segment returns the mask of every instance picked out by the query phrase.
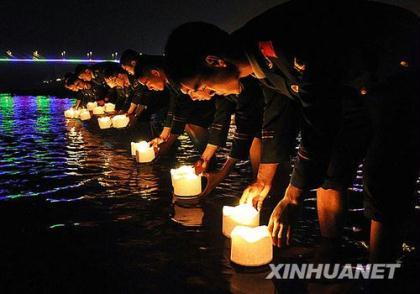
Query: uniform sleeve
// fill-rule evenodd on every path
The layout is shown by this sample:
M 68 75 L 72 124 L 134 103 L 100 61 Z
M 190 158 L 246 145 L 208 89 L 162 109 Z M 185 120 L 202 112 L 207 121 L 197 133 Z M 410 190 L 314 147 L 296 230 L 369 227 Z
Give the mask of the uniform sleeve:
M 288 161 L 294 152 L 294 148 L 296 144 L 296 140 L 298 132 L 298 116 L 296 103 L 289 98 L 273 90 L 263 86 L 264 99 L 265 103 L 264 109 L 262 131 L 262 144 L 263 148 L 261 162 L 264 163 L 280 163 Z
M 191 111 L 191 104 L 190 102 L 189 104 L 187 99 L 191 99 L 190 98 L 183 94 L 175 96 L 174 106 L 174 110 L 172 114 L 172 116 L 171 133 L 175 135 L 181 135 L 184 131 L 189 111 Z
M 173 116 L 175 110 L 176 100 L 177 97 L 176 96 L 171 94 L 169 100 L 169 105 L 168 109 L 164 123 L 164 127 L 169 128 L 173 127 L 172 126 Z
M 256 137 L 261 138 L 262 121 L 263 117 L 264 101 L 263 93 L 257 81 L 250 83 L 244 83 L 244 90 L 239 97 L 237 103 L 235 111 L 235 118 L 236 130 L 233 137 L 232 148 L 230 153 L 230 157 L 240 160 L 246 160 L 248 157 L 250 148 L 254 138 Z
M 138 105 L 146 105 L 145 100 L 146 100 L 147 92 L 144 88 L 139 86 L 140 87 L 137 87 L 133 88 L 132 98 L 131 103 Z
M 105 97 L 105 99 L 106 97 L 108 102 L 116 104 L 115 103 L 115 102 L 117 99 L 117 94 L 115 89 L 111 88 L 108 87 L 107 90 Z
M 319 89 L 313 91 L 314 95 L 313 98 L 318 100 L 316 104 L 301 109 L 302 118 L 301 127 L 301 140 L 295 164 L 291 178 L 291 184 L 301 189 L 310 189 L 318 187 L 322 183 L 326 169 L 330 160 L 331 151 L 334 145 L 334 141 L 341 126 L 342 119 L 341 100 L 335 98 L 337 97 L 331 89 L 325 90 Z
M 222 147 L 225 146 L 230 125 L 231 120 L 231 116 L 234 112 L 237 104 L 233 102 L 224 97 L 217 97 L 216 104 L 216 111 L 214 116 L 214 120 L 209 129 L 209 138 L 208 142 L 209 144 Z

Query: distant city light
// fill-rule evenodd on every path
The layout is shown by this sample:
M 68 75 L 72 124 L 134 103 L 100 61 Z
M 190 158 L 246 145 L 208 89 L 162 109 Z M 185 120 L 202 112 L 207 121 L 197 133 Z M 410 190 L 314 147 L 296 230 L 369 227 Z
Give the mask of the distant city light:
M 115 60 L 95 59 L 50 59 L 52 58 L 40 59 L 20 58 L 15 58 L 11 59 L 7 58 L 0 58 L 0 62 L 14 62 L 35 63 L 88 63 L 109 62 L 116 62 Z

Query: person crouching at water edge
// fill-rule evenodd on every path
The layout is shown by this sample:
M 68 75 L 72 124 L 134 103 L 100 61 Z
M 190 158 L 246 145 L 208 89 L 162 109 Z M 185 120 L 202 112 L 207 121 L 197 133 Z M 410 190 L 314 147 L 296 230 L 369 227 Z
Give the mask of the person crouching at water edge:
M 110 88 L 107 84 L 105 80 L 105 74 L 107 70 L 111 70 L 119 67 L 119 65 L 113 62 L 103 62 L 97 63 L 92 65 L 80 64 L 75 68 L 75 73 L 76 77 L 86 82 L 90 83 L 95 87 L 101 88 L 101 92 L 103 93 L 103 98 L 104 102 L 112 102 L 115 98 L 115 93 L 114 89 Z M 99 105 L 103 105 L 100 102 Z
M 93 85 L 89 82 L 87 82 L 77 78 L 74 74 L 68 75 L 65 79 L 64 84 L 65 88 L 75 93 L 76 93 L 76 101 L 72 108 L 78 109 L 76 108 L 82 107 L 82 108 L 86 107 L 87 103 L 96 101 L 100 105 L 105 103 L 103 99 L 104 95 L 104 89 Z
M 216 102 L 216 111 L 214 120 L 210 128 L 210 137 L 209 142 L 199 161 L 195 164 L 196 174 L 206 172 L 209 160 L 213 157 L 219 147 L 224 147 L 226 142 L 228 132 L 231 122 L 231 116 L 234 115 L 235 124 L 236 128 L 233 137 L 232 148 L 221 170 L 217 172 L 204 173 L 208 178 L 208 185 L 201 195 L 203 196 L 209 193 L 225 178 L 226 178 L 236 163 L 241 160 L 248 160 L 248 154 L 255 180 L 258 171 L 261 155 L 261 132 L 263 116 L 264 102 L 263 92 L 257 80 L 250 78 L 246 78 L 241 81 L 242 92 L 237 95 L 216 95 L 216 92 L 208 89 L 209 88 L 196 89 L 183 84 L 179 85 L 181 92 L 189 95 L 192 100 L 207 100 L 214 99 Z M 294 129 L 297 131 L 297 121 Z
M 136 113 L 142 111 L 140 104 L 140 99 L 144 92 L 144 88 L 140 84 L 132 82 L 129 77 L 128 73 L 119 67 L 115 68 L 109 68 L 104 74 L 105 82 L 110 88 L 115 90 L 115 100 L 113 101 L 116 106 L 115 107 L 117 114 L 125 114 L 132 119 Z
M 301 140 L 297 159 L 288 188 L 271 215 L 269 227 L 275 246 L 290 245 L 297 210 L 302 204 L 304 191 L 317 187 L 318 213 L 324 250 L 330 254 L 320 257 L 325 260 L 333 260 L 339 248 L 346 206 L 346 190 L 360 160 L 364 158 L 365 215 L 371 220 L 370 249 L 370 262 L 393 262 L 401 246 L 402 236 L 402 224 L 413 209 L 413 194 L 420 161 L 419 122 L 419 64 L 414 53 L 418 52 L 419 22 L 417 17 L 402 9 L 369 1 L 315 3 L 308 1 L 292 1 L 273 8 L 252 20 L 239 30 L 230 35 L 216 26 L 200 22 L 184 24 L 171 33 L 166 45 L 167 73 L 171 80 L 199 89 L 207 88 L 219 94 L 239 94 L 242 90 L 240 79 L 251 76 L 258 78 L 266 89 L 262 139 L 263 147 L 262 157 L 256 182 L 244 191 L 240 202 L 252 202 L 260 208 L 268 193 L 277 167 L 290 148 L 290 125 L 285 121 L 296 106 L 299 110 Z
M 178 91 L 169 84 L 164 68 L 164 56 L 142 55 L 138 58 L 135 70 L 135 76 L 138 81 L 150 90 L 160 92 L 164 92 L 169 98 L 169 109 L 165 121 L 163 130 L 160 135 L 150 142 L 155 146 L 159 148 L 159 154 L 163 154 L 167 152 L 179 136 L 186 131 L 194 145 L 200 152 L 204 151 L 207 145 L 209 137 L 209 128 L 214 118 L 215 109 L 215 105 L 214 101 L 204 101 L 194 102 L 186 95 Z
M 163 128 L 163 122 L 166 116 L 168 109 L 169 101 L 169 97 L 163 93 L 157 93 L 149 90 L 138 82 L 136 79 L 123 69 L 119 67 L 107 71 L 105 74 L 106 78 L 105 79 L 108 86 L 115 89 L 116 97 L 115 103 L 116 105 L 116 110 L 118 114 L 127 114 L 130 118 L 130 125 L 134 126 L 141 133 L 141 138 L 149 140 L 161 132 Z

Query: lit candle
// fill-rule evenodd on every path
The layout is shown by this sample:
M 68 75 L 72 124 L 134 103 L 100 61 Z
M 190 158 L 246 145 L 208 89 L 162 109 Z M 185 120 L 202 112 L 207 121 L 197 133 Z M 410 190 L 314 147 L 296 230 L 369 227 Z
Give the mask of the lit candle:
M 174 189 L 174 193 L 176 196 L 187 197 L 195 196 L 199 195 L 202 191 L 201 182 L 201 175 L 196 175 L 194 167 L 190 166 L 183 166 L 177 169 L 171 169 L 171 174 L 172 184 Z
M 110 112 L 114 112 L 115 110 L 115 104 L 111 103 L 106 103 L 105 106 L 105 112 L 110 113 Z
M 72 108 L 69 109 L 64 112 L 65 117 L 70 119 L 73 118 L 74 118 L 74 109 Z
M 102 118 L 98 118 L 98 122 L 100 129 L 107 129 L 111 127 L 112 123 L 110 118 L 108 117 L 100 117 Z
M 87 109 L 83 109 L 80 111 L 80 115 L 79 116 L 81 120 L 87 120 L 91 119 L 91 117 L 90 113 Z
M 127 126 L 129 122 L 129 118 L 125 115 L 117 115 L 112 118 L 112 126 L 115 128 L 123 128 Z
M 251 227 L 255 227 L 259 226 L 259 212 L 252 206 L 248 204 L 242 204 L 235 207 L 229 206 L 223 206 L 223 223 L 222 230 L 224 235 L 229 238 L 233 229 L 238 225 Z
M 98 106 L 93 109 L 93 114 L 96 115 L 100 115 L 104 114 L 104 107 L 102 106 Z
M 272 240 L 269 232 L 267 226 L 261 226 L 252 228 L 244 226 L 236 226 L 231 235 L 231 261 L 239 265 L 246 266 L 261 266 L 269 263 L 272 261 L 273 255 Z
M 88 111 L 93 111 L 95 107 L 96 108 L 98 106 L 97 103 L 98 102 L 88 102 L 86 106 Z
M 145 141 L 141 141 L 141 142 L 136 144 L 136 161 L 140 163 L 142 163 L 151 162 L 155 157 L 155 155 L 154 148 L 151 146 Z

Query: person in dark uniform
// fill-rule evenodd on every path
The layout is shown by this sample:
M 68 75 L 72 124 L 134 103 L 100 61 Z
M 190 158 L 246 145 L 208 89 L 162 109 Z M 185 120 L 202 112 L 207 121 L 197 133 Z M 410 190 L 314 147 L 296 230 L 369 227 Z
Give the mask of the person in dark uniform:
M 99 105 L 102 105 L 107 102 L 112 102 L 115 98 L 116 93 L 113 89 L 109 88 L 105 80 L 105 71 L 110 70 L 120 67 L 117 63 L 113 62 L 102 62 L 98 63 L 92 65 L 80 64 L 76 67 L 75 71 L 75 75 L 81 80 L 91 83 L 92 86 L 98 88 L 102 88 L 97 92 L 101 92 L 101 97 L 97 97 L 100 99 L 96 99 Z
M 406 219 L 412 208 L 412 198 L 419 166 L 419 104 L 419 19 L 403 9 L 383 4 L 365 1 L 340 2 L 292 1 L 273 8 L 252 20 L 239 30 L 231 35 L 212 25 L 201 23 L 191 23 L 180 26 L 170 36 L 165 49 L 169 78 L 195 90 L 210 89 L 219 94 L 237 94 L 241 92 L 241 78 L 253 75 L 265 85 L 265 104 L 263 131 L 263 154 L 257 181 L 245 190 L 241 201 L 252 201 L 259 206 L 267 195 L 277 166 L 290 147 L 292 133 L 288 121 L 297 114 L 301 122 L 301 140 L 298 155 L 289 186 L 283 198 L 273 211 L 269 224 L 274 243 L 279 246 L 289 244 L 294 214 L 301 202 L 303 191 L 318 187 L 318 212 L 322 236 L 333 245 L 340 236 L 345 208 L 345 189 L 357 163 L 364 157 L 365 214 L 371 219 L 370 262 L 393 261 L 401 243 L 401 222 Z
M 64 84 L 67 89 L 71 91 L 76 93 L 76 102 L 73 108 L 86 107 L 88 102 L 92 102 L 99 101 L 96 99 L 102 99 L 99 97 L 103 97 L 103 93 L 104 89 L 102 88 L 93 86 L 92 83 L 84 81 L 79 79 L 74 75 L 66 78 Z
M 109 68 L 104 74 L 104 79 L 108 87 L 115 90 L 116 95 L 114 100 L 116 107 L 116 111 L 120 114 L 126 114 L 129 116 L 133 116 L 137 113 L 137 109 L 140 104 L 140 98 L 143 93 L 144 88 L 140 86 L 142 85 L 132 83 L 131 79 L 129 77 L 128 73 L 119 67 L 115 68 Z
M 138 82 L 133 76 L 129 75 L 126 71 L 119 67 L 110 69 L 105 72 L 105 81 L 110 88 L 115 89 L 116 98 L 115 102 L 116 106 L 116 111 L 120 114 L 127 114 L 132 120 L 135 118 L 136 124 L 142 131 L 142 138 L 146 138 L 151 139 L 151 136 L 155 135 L 161 132 L 168 108 L 169 102 L 168 96 L 163 93 L 157 93 L 149 90 Z
M 208 90 L 200 91 L 195 91 L 191 89 L 180 87 L 182 92 L 189 95 L 194 100 L 206 100 L 215 99 L 216 103 L 216 111 L 213 122 L 209 130 L 209 142 L 199 161 L 195 165 L 196 173 L 199 174 L 207 170 L 208 163 L 214 155 L 218 148 L 225 146 L 229 129 L 231 124 L 231 116 L 234 115 L 236 128 L 233 137 L 232 147 L 229 155 L 220 171 L 211 173 L 204 173 L 208 178 L 208 185 L 202 196 L 209 193 L 229 174 L 235 163 L 241 160 L 247 160 L 249 155 L 250 160 L 254 177 L 256 177 L 261 156 L 261 133 L 264 102 L 263 94 L 259 84 L 254 78 L 247 78 L 243 80 L 244 90 L 238 95 L 219 96 Z
M 166 92 L 170 100 L 169 105 L 169 109 L 165 120 L 163 132 L 156 138 L 152 142 L 155 146 L 159 146 L 161 153 L 166 152 L 181 134 L 186 131 L 195 146 L 200 152 L 204 151 L 207 145 L 209 133 L 208 129 L 214 117 L 215 109 L 215 104 L 211 101 L 202 101 L 194 102 L 186 95 L 181 93 L 173 88 L 169 83 L 166 77 L 164 67 L 164 60 L 163 56 L 141 55 L 137 61 L 135 69 L 135 76 L 138 81 L 152 91 L 162 91 Z

